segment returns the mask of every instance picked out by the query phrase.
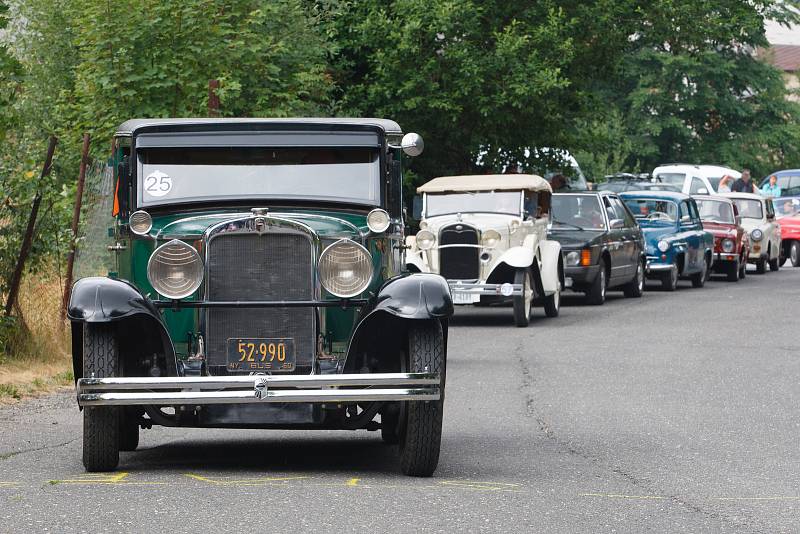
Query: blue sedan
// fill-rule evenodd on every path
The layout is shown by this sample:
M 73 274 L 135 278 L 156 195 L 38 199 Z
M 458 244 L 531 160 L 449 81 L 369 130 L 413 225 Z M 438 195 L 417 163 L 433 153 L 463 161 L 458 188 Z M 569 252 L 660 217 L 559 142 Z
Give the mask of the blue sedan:
M 664 290 L 675 291 L 679 278 L 690 279 L 694 287 L 702 287 L 711 272 L 714 239 L 711 233 L 704 230 L 695 201 L 689 196 L 682 193 L 662 191 L 639 191 L 618 194 L 635 216 L 644 236 L 647 259 L 647 278 L 659 279 Z

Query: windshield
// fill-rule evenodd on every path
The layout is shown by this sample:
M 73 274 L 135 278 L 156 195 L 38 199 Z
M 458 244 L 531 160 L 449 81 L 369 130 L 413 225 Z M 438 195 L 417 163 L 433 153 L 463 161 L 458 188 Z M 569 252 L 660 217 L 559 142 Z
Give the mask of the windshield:
M 190 202 L 262 199 L 308 199 L 374 205 L 380 205 L 380 168 L 378 150 L 371 148 L 329 148 L 195 147 L 189 148 L 148 148 L 139 150 L 138 201 L 142 207 Z
M 500 213 L 519 216 L 521 209 L 521 192 L 517 191 L 483 192 L 438 194 L 426 194 L 426 217 L 449 214 L 477 212 L 488 213 Z
M 800 198 L 779 198 L 774 200 L 774 204 L 776 215 L 779 218 L 795 215 L 800 212 Z
M 566 229 L 577 227 L 584 229 L 605 229 L 605 222 L 598 198 L 593 195 L 553 195 L 552 200 L 552 212 L 551 217 L 553 230 Z
M 699 210 L 701 220 L 733 224 L 735 222 L 732 205 L 729 202 L 713 200 L 695 199 Z
M 681 173 L 661 173 L 656 176 L 656 179 L 662 183 L 669 184 L 676 186 L 680 189 L 682 189 L 684 182 L 685 178 L 685 174 Z
M 661 221 L 674 223 L 677 219 L 678 207 L 676 203 L 666 200 L 638 198 L 625 198 L 624 201 L 635 217 L 640 223 L 655 222 Z
M 744 218 L 756 219 L 761 220 L 763 217 L 762 206 L 762 202 L 758 200 L 746 199 L 733 199 L 733 201 L 737 206 L 740 216 Z

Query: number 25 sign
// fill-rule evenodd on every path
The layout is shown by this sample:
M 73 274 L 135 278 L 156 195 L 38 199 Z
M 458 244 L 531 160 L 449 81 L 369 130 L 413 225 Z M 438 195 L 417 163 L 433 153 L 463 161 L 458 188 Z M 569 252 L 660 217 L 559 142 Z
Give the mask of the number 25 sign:
M 150 196 L 157 197 L 164 196 L 170 192 L 172 187 L 172 181 L 170 177 L 160 171 L 156 170 L 144 178 L 144 192 Z

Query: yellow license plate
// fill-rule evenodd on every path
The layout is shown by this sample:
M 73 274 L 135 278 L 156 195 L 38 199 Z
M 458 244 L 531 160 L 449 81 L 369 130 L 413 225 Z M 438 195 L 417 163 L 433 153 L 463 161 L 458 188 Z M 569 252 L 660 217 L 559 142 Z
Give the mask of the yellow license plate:
M 293 338 L 228 338 L 227 365 L 228 371 L 237 372 L 287 372 L 294 371 L 296 362 Z

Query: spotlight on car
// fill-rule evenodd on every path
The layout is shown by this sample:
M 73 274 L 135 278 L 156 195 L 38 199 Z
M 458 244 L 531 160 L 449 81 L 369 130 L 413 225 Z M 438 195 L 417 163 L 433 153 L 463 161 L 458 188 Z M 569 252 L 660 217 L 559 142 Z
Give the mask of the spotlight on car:
M 429 250 L 434 247 L 436 240 L 435 235 L 431 232 L 427 230 L 422 230 L 416 234 L 416 242 L 418 247 L 422 250 Z
M 763 232 L 759 229 L 754 229 L 751 233 L 751 237 L 754 241 L 758 241 L 762 240 L 763 236 Z

